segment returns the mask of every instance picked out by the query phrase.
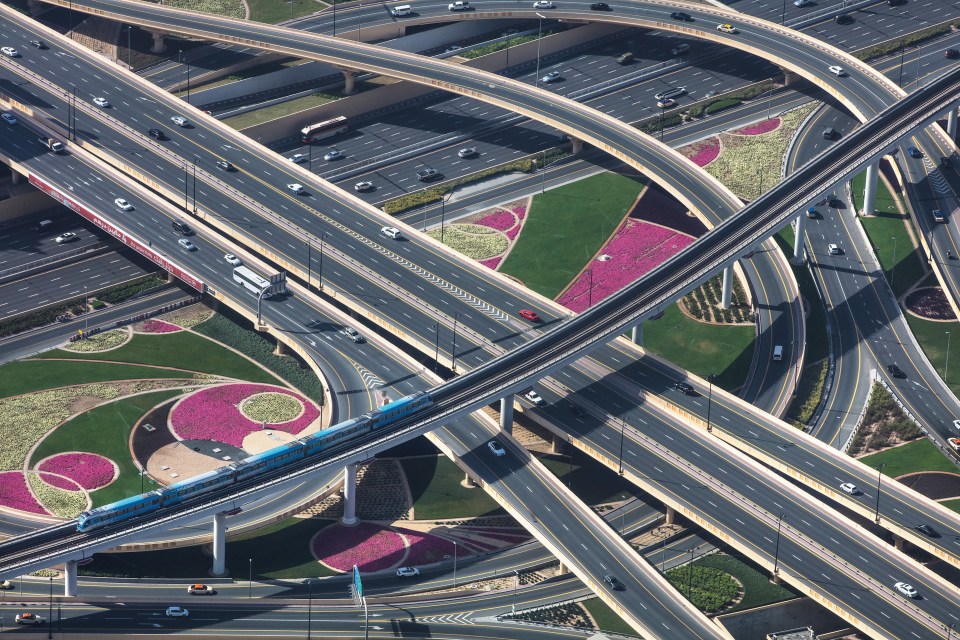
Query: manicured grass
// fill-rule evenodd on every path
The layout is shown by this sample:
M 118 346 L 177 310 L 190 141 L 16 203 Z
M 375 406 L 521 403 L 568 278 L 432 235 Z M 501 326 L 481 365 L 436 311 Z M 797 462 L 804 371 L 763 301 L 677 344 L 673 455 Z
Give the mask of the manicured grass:
M 572 478 L 571 471 L 570 456 L 555 454 L 537 454 L 538 459 L 563 483 L 567 485 L 585 504 L 592 505 L 610 502 L 618 500 L 623 496 L 632 497 L 635 487 L 605 466 L 578 450 L 573 449 Z
M 897 215 L 899 211 L 897 204 L 899 200 L 897 196 L 890 191 L 884 181 L 878 179 L 875 206 L 875 212 L 882 214 Z M 858 212 L 863 208 L 863 197 L 866 178 L 866 171 L 864 170 L 851 180 L 851 188 L 853 204 Z
M 858 458 L 861 462 L 876 469 L 882 464 L 886 465 L 883 470 L 884 475 L 895 477 L 908 473 L 922 471 L 942 471 L 958 473 L 958 468 L 945 457 L 927 438 L 919 440 L 874 454 Z
M 607 633 L 620 634 L 632 637 L 636 635 L 636 631 L 629 625 L 606 604 L 598 598 L 594 597 L 583 601 L 580 604 L 590 613 L 600 630 Z
M 250 20 L 264 23 L 275 24 L 292 18 L 310 14 L 322 10 L 327 5 L 319 3 L 314 0 L 246 0 L 250 10 Z
M 902 295 L 911 287 L 925 276 L 925 270 L 919 254 L 913 247 L 905 225 L 905 219 L 898 214 L 879 214 L 875 217 L 859 219 L 868 236 L 887 279 L 898 297 Z
M 331 522 L 327 520 L 298 518 L 283 521 L 228 541 L 226 546 L 227 570 L 235 580 L 246 580 L 252 567 L 253 579 L 297 579 L 335 575 L 316 561 L 310 552 L 309 543 L 314 534 Z M 203 554 L 201 546 L 185 548 L 135 553 L 97 554 L 93 562 L 80 568 L 83 575 L 96 575 L 130 577 L 157 577 L 193 579 L 204 583 L 212 564 L 212 558 Z
M 0 398 L 46 389 L 79 384 L 117 380 L 157 378 L 192 378 L 192 373 L 172 371 L 143 366 L 107 363 L 63 362 L 49 362 L 41 360 L 28 360 L 8 363 L 0 367 Z M 60 351 L 51 353 L 65 353 Z
M 195 371 L 231 377 L 253 382 L 277 383 L 276 379 L 248 360 L 200 336 L 187 332 L 156 335 L 136 334 L 128 344 L 118 349 L 100 353 L 78 353 L 56 350 L 41 354 L 40 358 L 63 358 L 86 359 L 148 364 L 189 369 Z
M 716 384 L 729 391 L 733 391 L 743 384 L 751 363 L 755 333 L 753 326 L 723 326 L 700 323 L 683 314 L 676 305 L 670 305 L 659 320 L 645 322 L 643 329 L 644 347 L 681 367 L 702 377 L 717 373 Z
M 555 298 L 593 257 L 617 228 L 644 185 L 641 181 L 611 173 L 602 173 L 557 188 L 535 196 L 525 226 L 516 243 L 500 270 L 519 279 L 529 288 L 549 298 Z
M 407 478 L 413 502 L 415 518 L 419 520 L 440 520 L 454 518 L 471 517 L 503 512 L 494 500 L 481 488 L 465 488 L 460 483 L 464 478 L 464 472 L 445 456 L 430 456 L 404 459 L 400 461 Z
M 949 500 L 942 501 L 939 503 L 950 509 L 960 513 L 960 499 L 953 499 Z
M 239 130 L 306 110 L 339 99 L 339 96 L 327 94 L 312 94 L 274 105 L 251 111 L 222 120 L 223 123 L 235 129 Z M 314 164 L 323 162 L 323 152 L 317 152 L 314 158 Z
M 954 344 L 960 337 L 960 325 L 956 322 L 940 322 L 927 320 L 908 314 L 904 314 L 915 338 L 934 368 L 942 376 L 947 375 L 948 386 L 955 395 L 960 395 L 960 370 L 953 367 L 947 371 L 947 347 L 949 342 L 950 354 L 953 358 L 957 358 L 960 353 L 960 345 Z M 947 333 L 952 334 L 948 341 Z M 955 364 L 960 361 L 954 359 Z
M 182 392 L 172 390 L 139 395 L 109 403 L 81 414 L 60 426 L 37 446 L 31 458 L 31 467 L 43 458 L 57 453 L 73 451 L 84 451 L 102 455 L 116 462 L 120 470 L 120 475 L 112 484 L 91 493 L 94 507 L 104 505 L 140 493 L 141 484 L 138 470 L 131 458 L 129 446 L 130 432 L 137 420 L 155 406 Z M 153 488 L 152 482 L 144 484 L 144 491 Z
M 771 583 L 768 574 L 740 556 L 735 554 L 717 553 L 696 560 L 694 564 L 698 566 L 714 568 L 733 576 L 744 586 L 744 597 L 740 603 L 728 611 L 735 611 L 749 609 L 793 598 L 800 595 L 788 587 Z

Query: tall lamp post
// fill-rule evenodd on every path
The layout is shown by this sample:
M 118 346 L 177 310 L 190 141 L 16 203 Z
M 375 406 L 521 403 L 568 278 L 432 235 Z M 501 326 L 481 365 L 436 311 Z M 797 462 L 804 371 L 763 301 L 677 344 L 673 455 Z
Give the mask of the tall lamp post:
M 132 70 L 131 55 L 132 55 L 131 40 L 131 33 L 132 25 L 127 25 L 126 29 L 128 38 L 128 68 Z
M 452 339 L 451 360 L 451 369 L 455 374 L 456 370 L 456 347 L 457 325 L 460 312 L 456 312 L 454 316 L 453 335 Z
M 624 473 L 623 462 L 623 454 L 625 434 L 625 424 L 621 419 L 620 423 L 621 427 L 621 435 L 619 453 L 619 467 L 618 474 L 622 477 Z
M 875 516 L 875 522 L 879 523 L 880 521 L 879 511 L 880 497 L 881 487 L 882 471 L 886 464 L 885 463 L 878 465 L 877 495 L 876 497 Z
M 49 597 L 48 620 L 48 640 L 52 640 L 53 636 L 52 631 L 52 622 L 53 620 L 52 615 L 53 593 L 53 576 L 49 576 Z
M 516 600 L 517 592 L 519 581 L 519 574 L 518 570 L 514 570 L 515 576 L 515 583 L 513 593 L 513 597 L 511 609 L 511 612 L 514 613 L 516 612 Z
M 711 419 L 712 391 L 712 384 L 715 378 L 715 374 L 711 374 L 707 376 L 708 386 L 708 397 L 707 420 L 706 419 L 707 424 L 706 428 L 708 433 L 712 432 Z
M 454 590 L 457 586 L 457 569 L 458 547 L 457 542 L 453 540 L 454 550 L 454 565 L 453 580 L 453 584 Z
M 439 365 L 438 361 L 439 359 L 439 322 L 434 324 L 432 328 L 435 330 L 435 351 L 434 372 L 438 371 Z
M 775 561 L 774 565 L 773 574 L 775 580 L 778 576 L 778 555 L 782 521 L 784 515 L 782 512 L 778 518 L 777 525 L 777 535 L 775 547 Z
M 324 241 L 328 234 L 327 232 L 321 232 L 320 237 L 320 256 L 319 260 L 318 283 L 318 290 L 322 292 L 322 275 L 323 259 Z
M 312 241 L 308 236 L 306 241 L 308 252 L 308 258 L 307 262 L 308 270 L 307 286 L 308 290 L 312 287 Z
M 252 558 L 248 558 L 248 599 L 252 599 Z
M 312 578 L 308 578 L 307 582 L 308 586 L 308 608 L 307 631 L 307 640 L 311 640 L 312 628 Z
M 589 276 L 588 301 L 588 309 L 592 307 L 592 298 L 593 278 L 592 269 L 588 268 L 586 271 Z
M 538 21 L 538 33 L 537 60 L 535 80 L 535 88 L 538 88 L 540 68 L 540 57 L 542 34 L 542 20 L 545 18 L 539 13 L 535 13 L 539 20 Z
M 261 325 L 262 317 L 261 310 L 262 312 L 262 301 L 265 295 L 268 291 L 272 285 L 268 284 L 262 288 L 258 296 L 257 305 L 257 326 Z

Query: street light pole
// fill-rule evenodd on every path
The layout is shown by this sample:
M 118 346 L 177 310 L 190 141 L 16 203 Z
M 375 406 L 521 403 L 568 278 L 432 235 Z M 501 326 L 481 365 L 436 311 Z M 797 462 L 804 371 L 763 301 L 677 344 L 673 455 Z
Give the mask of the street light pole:
M 52 622 L 53 620 L 52 615 L 53 593 L 53 576 L 49 576 L 49 598 L 48 621 L 48 640 L 52 640 L 53 636 L 52 631 Z
M 592 269 L 586 269 L 589 276 L 588 300 L 588 309 L 592 307 L 592 296 L 593 280 Z
M 131 56 L 132 52 L 131 47 L 131 32 L 132 26 L 128 24 L 127 28 L 128 42 L 128 68 L 132 70 Z
M 519 581 L 519 575 L 518 570 L 514 570 L 515 576 L 515 583 L 513 593 L 513 598 L 511 610 L 513 614 L 516 612 L 516 600 L 517 592 Z
M 439 359 L 439 323 L 434 323 L 433 327 L 435 331 L 435 351 L 434 372 L 438 371 L 439 365 L 438 361 Z
M 457 324 L 460 313 L 456 311 L 454 318 L 453 333 L 451 355 L 451 370 L 456 374 L 456 346 Z
M 882 471 L 886 464 L 885 463 L 878 465 L 877 495 L 876 497 L 875 518 L 875 522 L 878 523 L 880 522 L 879 510 L 880 498 L 881 487 Z
M 307 640 L 311 640 L 312 628 L 312 578 L 308 578 L 308 609 L 307 632 Z
M 544 18 L 541 13 L 536 13 L 538 19 L 537 61 L 535 80 L 535 88 L 538 88 L 540 68 L 540 58 L 542 34 L 542 21 Z
M 778 560 L 779 544 L 781 531 L 781 527 L 783 516 L 782 512 L 778 518 L 777 527 L 777 535 L 775 549 L 775 562 L 774 564 L 773 575 L 775 579 L 778 575 Z
M 441 244 L 445 243 L 444 242 L 444 228 L 445 210 L 446 194 L 442 194 L 440 197 L 441 201 Z
M 248 599 L 252 599 L 252 558 L 248 558 Z
M 457 563 L 458 553 L 457 542 L 453 540 L 454 550 L 454 567 L 453 580 L 453 584 L 454 590 L 457 586 Z
M 903 66 L 904 62 L 905 47 L 905 43 L 902 39 L 900 43 L 901 52 L 899 73 L 898 84 L 899 87 L 902 87 Z
M 711 419 L 712 391 L 712 383 L 715 377 L 715 374 L 711 374 L 707 376 L 708 386 L 708 397 L 707 420 L 707 431 L 708 433 L 712 432 Z
M 264 296 L 269 289 L 273 285 L 268 285 L 262 288 L 258 296 L 257 307 L 257 322 L 258 328 L 261 324 L 261 319 L 262 301 Z
M 312 283 L 312 269 L 311 271 L 312 263 L 312 243 L 310 238 L 308 236 L 307 240 L 308 256 L 307 264 L 308 268 L 308 274 L 307 285 L 309 291 Z
M 318 282 L 318 290 L 322 292 L 322 274 L 324 246 L 324 242 L 325 238 L 328 234 L 325 232 L 321 232 L 320 237 L 320 257 L 319 261 Z
M 619 467 L 618 474 L 622 477 L 624 473 L 623 462 L 623 453 L 625 434 L 625 424 L 621 419 L 620 423 L 621 427 L 621 434 L 619 456 Z

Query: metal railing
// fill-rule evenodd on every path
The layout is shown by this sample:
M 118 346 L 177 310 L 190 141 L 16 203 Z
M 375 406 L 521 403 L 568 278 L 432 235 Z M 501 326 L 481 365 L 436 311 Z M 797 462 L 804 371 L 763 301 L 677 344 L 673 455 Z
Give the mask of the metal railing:
M 84 247 L 80 247 L 40 259 L 21 265 L 2 270 L 0 270 L 0 280 L 21 273 L 32 270 L 36 268 L 65 260 L 80 255 L 97 251 L 109 246 L 109 243 L 103 242 L 99 242 L 92 245 Z

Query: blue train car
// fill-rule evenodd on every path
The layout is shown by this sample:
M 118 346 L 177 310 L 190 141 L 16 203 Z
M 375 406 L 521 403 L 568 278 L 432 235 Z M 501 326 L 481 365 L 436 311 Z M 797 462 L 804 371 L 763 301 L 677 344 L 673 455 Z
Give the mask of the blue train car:
M 155 491 L 148 493 L 128 498 L 81 513 L 77 519 L 77 531 L 86 531 L 104 525 L 122 521 L 159 508 L 161 504 L 161 497 L 159 491 Z
M 431 399 L 429 393 L 422 391 L 399 399 L 384 405 L 369 414 L 373 422 L 372 426 L 377 427 L 381 425 L 390 423 L 409 414 L 414 412 L 424 406 L 431 404 Z
M 233 473 L 234 480 L 241 480 L 257 473 L 279 467 L 291 461 L 303 458 L 307 454 L 302 440 L 295 440 L 244 459 L 235 465 Z
M 367 427 L 367 418 L 362 416 L 359 418 L 353 418 L 341 423 L 336 424 L 325 430 L 305 436 L 303 439 L 306 456 L 312 455 L 321 451 L 327 447 L 333 441 L 332 436 L 342 433 L 347 434 L 354 433 L 358 430 Z
M 162 498 L 161 506 L 171 505 L 193 497 L 204 492 L 233 482 L 233 473 L 231 467 L 222 467 L 215 470 L 209 471 L 189 479 L 177 482 L 159 490 Z

